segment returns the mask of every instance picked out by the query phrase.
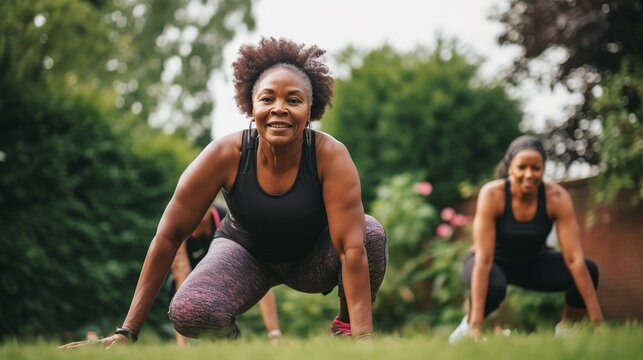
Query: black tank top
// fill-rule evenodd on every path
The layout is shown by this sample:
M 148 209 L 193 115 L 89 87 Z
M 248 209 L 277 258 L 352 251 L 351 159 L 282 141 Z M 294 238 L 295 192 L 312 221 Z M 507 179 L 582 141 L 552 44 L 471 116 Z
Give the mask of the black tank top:
M 250 136 L 248 130 L 244 130 L 242 140 L 242 152 L 238 172 L 233 186 L 230 192 L 222 190 L 228 206 L 229 212 L 222 222 L 220 229 L 215 233 L 215 238 L 224 237 L 239 243 L 258 259 L 264 261 L 284 263 L 293 261 L 306 255 L 328 225 L 321 183 L 318 176 L 315 152 L 315 132 L 311 130 L 311 143 L 309 147 L 304 140 L 302 147 L 302 154 L 296 179 L 291 188 L 283 194 L 273 195 L 266 193 L 258 183 L 256 167 L 257 159 L 258 135 L 255 129 Z
M 552 228 L 553 222 L 547 215 L 546 199 L 544 183 L 539 184 L 537 199 L 537 208 L 535 216 L 530 221 L 522 222 L 517 221 L 513 214 L 509 179 L 505 179 L 505 207 L 503 215 L 496 222 L 495 260 L 506 262 L 522 262 L 530 260 L 547 250 L 546 240 Z

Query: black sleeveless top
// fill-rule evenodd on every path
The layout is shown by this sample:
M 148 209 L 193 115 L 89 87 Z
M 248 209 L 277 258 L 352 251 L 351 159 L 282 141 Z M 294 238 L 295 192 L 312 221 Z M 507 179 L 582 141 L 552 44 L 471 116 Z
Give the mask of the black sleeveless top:
M 222 222 L 220 229 L 215 233 L 215 238 L 224 237 L 240 244 L 259 260 L 278 263 L 291 262 L 306 255 L 328 225 L 321 183 L 318 176 L 315 152 L 315 132 L 311 130 L 311 141 L 309 146 L 304 140 L 302 147 L 302 154 L 296 179 L 291 188 L 283 194 L 273 195 L 266 193 L 259 184 L 256 171 L 258 140 L 258 134 L 255 129 L 250 136 L 248 130 L 244 130 L 242 140 L 242 152 L 238 172 L 233 186 L 230 192 L 222 190 L 228 206 L 229 212 Z
M 505 207 L 503 215 L 497 219 L 496 224 L 495 259 L 502 262 L 522 262 L 530 260 L 541 254 L 547 250 L 546 240 L 553 226 L 553 221 L 547 216 L 545 190 L 544 183 L 539 184 L 537 199 L 537 208 L 535 216 L 530 221 L 520 222 L 515 219 L 513 214 L 509 179 L 505 179 Z

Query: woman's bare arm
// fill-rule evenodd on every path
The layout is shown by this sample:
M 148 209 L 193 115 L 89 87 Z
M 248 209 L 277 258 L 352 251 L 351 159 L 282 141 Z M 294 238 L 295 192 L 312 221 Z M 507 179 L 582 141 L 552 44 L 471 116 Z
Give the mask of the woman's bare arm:
M 163 214 L 154 237 L 149 246 L 128 312 L 123 324 L 124 327 L 138 334 L 176 254 L 178 248 L 197 226 L 221 187 L 232 185 L 238 164 L 241 140 L 241 136 L 238 132 L 213 143 L 206 147 L 184 172 L 179 180 L 177 187 Z M 108 346 L 127 341 L 124 335 L 115 334 L 100 340 L 101 344 Z M 63 348 L 72 348 L 86 345 L 85 341 L 64 345 Z
M 473 232 L 475 259 L 472 276 L 471 293 L 471 303 L 469 317 L 469 322 L 473 336 L 478 336 L 484 319 L 484 313 L 485 301 L 488 292 L 489 276 L 494 261 L 495 231 L 495 223 L 497 211 L 497 204 L 502 201 L 495 190 L 493 184 L 489 184 L 481 189 L 477 202 L 476 211 L 473 223 Z
M 364 245 L 365 237 L 365 223 L 364 212 L 361 200 L 361 189 L 357 170 L 345 146 L 327 135 L 322 135 L 318 147 L 318 157 L 324 197 L 332 242 L 338 253 L 342 266 L 343 285 L 351 321 L 351 328 L 353 336 L 357 337 L 373 332 L 372 317 L 371 291 L 368 261 Z
M 559 185 L 553 184 L 551 194 L 548 198 L 552 214 L 555 219 L 558 238 L 566 265 L 568 268 L 586 306 L 589 318 L 593 321 L 601 321 L 604 319 L 593 283 L 585 262 L 585 257 L 582 248 L 580 236 L 580 229 L 575 214 L 572 200 L 567 191 Z

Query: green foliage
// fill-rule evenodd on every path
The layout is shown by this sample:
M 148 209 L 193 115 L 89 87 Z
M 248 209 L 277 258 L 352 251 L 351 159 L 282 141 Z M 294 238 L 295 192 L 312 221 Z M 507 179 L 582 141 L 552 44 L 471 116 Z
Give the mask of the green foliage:
M 419 49 L 409 53 L 398 53 L 389 47 L 380 48 L 362 56 L 353 54 L 346 57 L 357 58 L 348 78 L 337 80 L 333 107 L 323 121 L 324 129 L 330 132 L 348 147 L 360 173 L 364 201 L 367 205 L 374 199 L 376 186 L 392 175 L 408 171 L 423 171 L 436 189 L 431 201 L 438 206 L 444 206 L 459 199 L 458 184 L 464 181 L 477 183 L 486 178 L 510 141 L 518 135 L 518 124 L 522 116 L 516 102 L 509 100 L 501 85 L 485 83 L 476 78 L 477 65 L 472 63 L 452 45 L 441 41 L 434 51 Z
M 252 0 L 206 0 L 198 1 L 176 0 L 155 1 L 149 0 L 118 0 L 105 7 L 104 18 L 110 29 L 110 40 L 118 45 L 118 51 L 103 61 L 118 77 L 112 84 L 118 93 L 117 106 L 123 109 L 131 109 L 143 119 L 148 119 L 156 126 L 163 126 L 167 131 L 179 133 L 197 141 L 201 147 L 210 141 L 211 114 L 213 107 L 213 101 L 207 85 L 216 70 L 220 69 L 223 59 L 223 48 L 233 38 L 236 31 L 243 28 L 253 29 Z
M 600 1 L 587 0 L 567 1 L 541 0 L 512 0 L 508 9 L 495 17 L 506 27 L 499 40 L 503 44 L 519 45 L 522 49 L 522 55 L 515 62 L 510 74 L 510 82 L 519 83 L 526 78 L 534 79 L 549 86 L 561 84 L 585 98 L 563 124 L 549 124 L 546 132 L 550 138 L 545 144 L 550 158 L 568 167 L 577 163 L 595 164 L 600 172 L 600 178 L 594 192 L 594 199 L 603 204 L 611 204 L 621 190 L 631 190 L 631 202 L 638 202 L 643 197 L 641 183 L 642 153 L 640 121 L 642 111 L 642 97 L 643 39 L 643 0 L 622 0 Z M 542 71 L 541 60 L 547 61 L 549 54 L 562 51 L 566 55 L 560 64 L 554 64 L 553 70 Z
M 637 67 L 632 62 L 624 61 L 621 71 L 606 79 L 604 89 L 604 94 L 596 99 L 593 104 L 595 112 L 600 115 L 604 128 L 600 138 L 601 151 L 600 158 L 603 169 L 599 177 L 598 188 L 595 192 L 595 199 L 600 203 L 612 203 L 622 190 L 629 190 L 632 195 L 630 200 L 634 203 L 638 203 L 643 197 L 643 128 L 640 121 L 643 116 L 643 67 Z
M 498 310 L 491 315 L 488 323 L 493 324 L 497 324 L 503 327 L 510 327 L 518 329 L 524 332 L 533 331 L 542 327 L 552 329 L 554 325 L 560 320 L 564 304 L 564 293 L 560 292 L 556 293 L 546 293 L 530 291 L 514 286 L 509 286 L 506 299 Z
M 330 334 L 329 329 L 333 318 L 338 314 L 339 300 L 336 289 L 326 296 L 319 294 L 309 294 L 298 292 L 283 285 L 274 288 L 277 301 L 278 314 L 280 327 L 284 335 L 288 337 L 309 337 L 322 334 L 326 335 Z M 238 324 L 244 337 L 260 336 L 266 338 L 266 329 L 263 323 L 258 305 L 238 318 Z
M 0 3 L 0 76 L 7 76 L 18 82 L 38 83 L 44 80 L 55 82 L 64 87 L 84 87 L 97 92 L 116 91 L 109 105 L 120 109 L 125 113 L 134 114 L 156 126 L 196 140 L 199 145 L 205 145 L 210 139 L 211 115 L 213 104 L 207 85 L 210 78 L 222 65 L 223 48 L 240 28 L 254 29 L 254 19 L 252 15 L 252 0 L 206 0 L 202 1 L 168 0 L 164 1 L 138 0 L 95 1 L 81 0 L 39 0 L 31 1 L 7 0 Z
M 121 321 L 127 309 L 143 259 L 160 217 L 181 172 L 197 152 L 186 141 L 149 130 L 145 121 L 161 100 L 169 103 L 167 92 L 174 94 L 185 116 L 172 116 L 172 128 L 184 128 L 183 134 L 203 144 L 209 140 L 209 114 L 213 105 L 205 88 L 209 75 L 221 65 L 221 50 L 239 26 L 252 27 L 251 1 L 49 0 L 22 1 L 9 0 L 0 2 L 0 224 L 3 231 L 0 240 L 3 250 L 0 254 L 0 338 L 11 336 L 74 336 L 90 327 L 107 334 Z M 157 331 L 167 331 L 167 296 L 163 291 L 149 315 L 148 326 Z M 172 76 L 161 77 L 169 67 L 167 59 L 183 64 Z
M 0 339 L 9 336 L 59 336 L 64 332 L 79 331 L 88 326 L 102 328 L 103 334 L 121 321 L 127 308 L 150 240 L 154 235 L 159 216 L 172 192 L 180 172 L 186 165 L 184 159 L 195 151 L 183 143 L 181 156 L 177 140 L 167 140 L 174 145 L 171 151 L 161 145 L 138 154 L 133 153 L 134 141 L 150 142 L 166 137 L 162 135 L 143 136 L 135 128 L 115 130 L 106 114 L 83 97 L 51 92 L 45 87 L 36 89 L 4 81 L 0 89 L 0 150 L 3 156 L 0 168 L 0 226 L 3 230 L 0 240 L 0 282 L 3 295 L 0 299 Z M 152 326 L 167 321 L 165 310 L 157 307 L 150 316 Z
M 423 179 L 422 173 L 404 173 L 392 177 L 383 182 L 376 190 L 377 196 L 371 207 L 372 213 L 383 225 L 386 230 L 390 255 L 389 260 L 392 265 L 400 265 L 409 258 L 417 254 L 423 240 L 436 225 L 437 216 L 436 209 L 414 191 L 414 185 Z
M 117 50 L 108 38 L 108 27 L 102 20 L 102 13 L 87 1 L 67 0 L 37 0 L 33 1 L 7 0 L 0 3 L 0 76 L 9 76 L 17 82 L 37 82 L 44 78 L 56 77 L 61 78 L 68 74 L 73 73 L 75 77 L 89 81 L 106 75 L 102 61 L 112 52 Z
M 386 277 L 378 295 L 374 316 L 376 323 L 384 329 L 407 328 L 425 328 L 429 326 L 455 322 L 462 316 L 463 286 L 460 276 L 461 261 L 468 246 L 466 242 L 439 238 L 434 235 L 436 227 L 440 221 L 435 208 L 416 192 L 416 184 L 422 177 L 422 173 L 404 173 L 385 180 L 377 189 L 378 196 L 372 206 L 372 215 L 380 220 L 387 232 L 389 243 L 389 264 Z
M 504 25 L 504 31 L 499 38 L 501 44 L 519 45 L 524 51 L 522 56 L 515 61 L 512 71 L 512 80 L 518 82 L 527 77 L 552 85 L 561 81 L 571 87 L 578 86 L 581 90 L 585 84 L 590 84 L 601 78 L 590 74 L 596 72 L 603 74 L 618 70 L 624 57 L 632 57 L 640 60 L 642 55 L 641 40 L 643 25 L 640 20 L 643 13 L 643 2 L 639 0 L 612 0 L 606 1 L 584 0 L 567 1 L 563 0 L 512 0 L 505 11 L 494 16 Z M 547 52 L 559 48 L 567 50 L 567 55 L 563 62 L 552 71 L 541 71 L 537 66 L 530 66 L 531 61 L 546 58 Z

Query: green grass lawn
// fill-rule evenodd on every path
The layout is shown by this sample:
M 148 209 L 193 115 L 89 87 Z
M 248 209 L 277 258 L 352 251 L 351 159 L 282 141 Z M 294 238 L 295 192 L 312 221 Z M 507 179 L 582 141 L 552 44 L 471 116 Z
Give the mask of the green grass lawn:
M 254 337 L 235 341 L 208 342 L 200 341 L 187 348 L 178 348 L 171 343 L 143 343 L 107 350 L 95 347 L 72 350 L 57 350 L 56 344 L 44 343 L 22 344 L 18 342 L 6 342 L 0 346 L 0 359 L 6 360 L 13 359 L 141 359 L 167 360 L 212 359 L 301 359 L 307 360 L 324 359 L 489 359 L 547 360 L 552 359 L 643 359 L 643 326 L 628 325 L 615 327 L 604 327 L 600 333 L 583 330 L 558 338 L 547 332 L 506 336 L 489 334 L 486 340 L 477 342 L 465 341 L 456 345 L 449 345 L 444 334 L 417 335 L 409 337 L 390 335 L 381 335 L 368 342 L 357 342 L 347 339 L 319 336 L 306 339 L 286 338 L 275 344 L 266 339 Z

